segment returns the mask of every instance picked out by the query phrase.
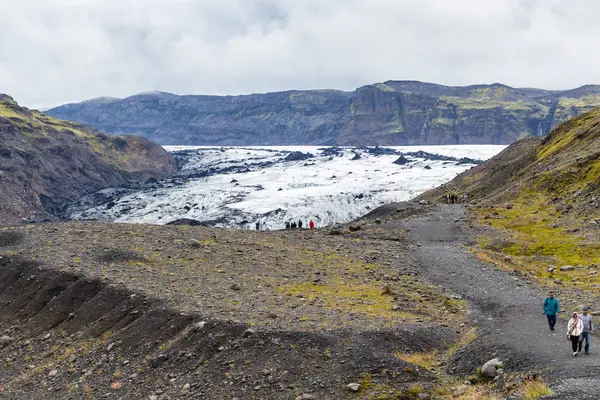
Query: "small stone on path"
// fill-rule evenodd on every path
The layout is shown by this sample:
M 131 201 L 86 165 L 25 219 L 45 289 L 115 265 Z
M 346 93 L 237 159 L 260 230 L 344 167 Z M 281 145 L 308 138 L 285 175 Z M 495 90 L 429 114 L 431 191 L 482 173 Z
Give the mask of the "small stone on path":
M 360 384 L 356 383 L 351 383 L 346 386 L 349 391 L 354 392 L 358 392 L 360 389 Z

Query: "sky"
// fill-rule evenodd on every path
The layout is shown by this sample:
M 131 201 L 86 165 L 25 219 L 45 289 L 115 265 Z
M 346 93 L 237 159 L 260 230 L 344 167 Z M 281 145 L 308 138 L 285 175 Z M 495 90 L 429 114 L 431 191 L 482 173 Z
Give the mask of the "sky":
M 124 97 L 146 91 L 156 90 L 179 94 L 243 94 L 298 89 L 331 89 L 352 90 L 363 85 L 390 80 L 418 80 L 450 85 L 468 85 L 500 82 L 511 86 L 565 89 L 600 82 L 600 23 L 600 0 L 590 0 L 211 0 L 0 0 L 0 93 L 8 93 L 24 106 L 42 108 L 103 96 Z

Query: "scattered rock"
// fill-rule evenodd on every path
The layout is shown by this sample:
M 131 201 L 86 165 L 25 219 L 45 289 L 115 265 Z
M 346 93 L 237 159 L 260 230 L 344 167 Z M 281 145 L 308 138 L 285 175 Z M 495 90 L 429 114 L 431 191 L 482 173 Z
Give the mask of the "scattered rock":
M 427 165 L 423 168 L 426 170 L 430 170 L 433 168 L 431 166 Z
M 237 283 L 233 283 L 230 287 L 231 290 L 238 291 L 242 289 L 240 284 Z
M 7 346 L 15 340 L 12 337 L 8 336 L 3 336 L 1 337 L 0 338 L 0 349 L 1 349 Z
M 357 383 L 351 383 L 346 386 L 346 387 L 349 391 L 354 392 L 358 392 L 360 389 L 361 385 Z
M 547 270 L 547 271 L 551 273 L 555 271 L 555 267 L 551 265 L 550 265 Z
M 308 394 L 303 394 L 299 396 L 297 396 L 295 400 L 316 400 L 316 396 Z
M 381 224 L 382 223 L 381 219 L 377 218 L 376 220 L 375 218 L 375 223 L 377 224 Z
M 161 354 L 159 355 L 153 359 L 152 358 L 151 364 L 152 368 L 158 368 L 162 366 L 168 359 L 168 356 L 164 355 L 165 354 Z
M 560 269 L 561 272 L 571 271 L 574 270 L 574 267 L 569 265 L 565 265 L 567 266 L 562 266 Z
M 465 393 L 468 388 L 466 385 L 462 385 L 458 387 L 453 391 L 453 396 L 456 397 L 458 397 Z
M 201 321 L 196 323 L 193 325 L 193 329 L 196 333 L 197 332 L 203 329 L 206 324 L 206 322 L 205 321 Z
M 255 330 L 250 328 L 245 331 L 244 330 L 243 337 L 245 338 L 249 337 L 256 333 L 256 331 Z
M 55 370 L 50 371 L 48 375 L 50 377 L 55 377 L 58 373 L 58 372 L 55 368 Z
M 558 278 L 554 280 L 554 283 L 557 284 L 562 284 L 562 283 L 561 279 L 558 279 Z
M 111 352 L 115 345 L 115 343 L 109 343 L 111 344 L 107 345 L 106 350 L 106 352 Z
M 360 154 L 355 154 L 355 156 L 350 160 L 354 161 L 359 160 L 362 158 Z
M 419 393 L 417 396 L 418 399 L 421 400 L 426 400 L 430 399 L 430 395 L 426 393 Z
M 349 232 L 354 232 L 358 231 L 362 229 L 361 226 L 362 225 L 351 225 L 347 228 L 351 231 Z
M 200 241 L 196 239 L 192 238 L 188 240 L 188 242 L 189 246 L 193 248 L 198 248 L 203 247 Z

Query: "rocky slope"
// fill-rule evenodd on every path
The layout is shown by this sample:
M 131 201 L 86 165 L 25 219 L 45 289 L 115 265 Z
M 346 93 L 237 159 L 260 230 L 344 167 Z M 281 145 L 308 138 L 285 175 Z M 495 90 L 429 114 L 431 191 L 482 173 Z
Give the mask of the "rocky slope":
M 64 203 L 77 199 L 81 195 L 101 188 L 125 183 L 169 176 L 176 171 L 174 160 L 163 148 L 143 138 L 134 136 L 110 136 L 80 124 L 59 120 L 43 115 L 39 112 L 21 107 L 9 96 L 0 94 L 0 224 L 15 223 L 24 220 L 39 220 L 62 207 Z
M 600 185 L 598 181 L 600 174 L 600 108 L 596 108 L 564 123 L 544 138 L 531 138 L 514 143 L 494 158 L 460 175 L 452 181 L 425 194 L 424 199 L 441 199 L 445 194 L 452 191 L 469 194 L 472 200 L 476 200 L 485 206 L 509 205 L 510 210 L 519 205 L 541 208 L 551 207 L 557 209 L 556 219 L 572 222 L 576 219 L 582 222 L 597 215 L 597 209 L 600 204 Z
M 49 110 L 48 115 L 85 123 L 109 133 L 122 134 L 139 134 L 163 144 L 215 145 L 367 145 L 448 144 L 509 144 L 522 137 L 544 135 L 558 124 L 600 104 L 600 86 L 586 86 L 566 91 L 554 91 L 528 88 L 520 89 L 499 84 L 455 87 L 411 81 L 390 81 L 362 87 L 353 92 L 326 90 L 282 92 L 241 96 L 180 96 L 159 92 L 140 94 L 125 99 L 101 98 L 74 104 L 68 104 Z
M 517 142 L 492 159 L 462 174 L 446 185 L 425 193 L 421 198 L 436 201 L 443 201 L 446 193 L 466 193 L 470 196 L 472 209 L 471 215 L 481 229 L 476 252 L 481 258 L 509 271 L 529 276 L 546 288 L 553 288 L 559 292 L 565 309 L 580 310 L 583 303 L 591 306 L 594 313 L 600 314 L 600 221 L 598 214 L 600 203 L 600 107 L 562 124 L 545 138 L 533 138 Z

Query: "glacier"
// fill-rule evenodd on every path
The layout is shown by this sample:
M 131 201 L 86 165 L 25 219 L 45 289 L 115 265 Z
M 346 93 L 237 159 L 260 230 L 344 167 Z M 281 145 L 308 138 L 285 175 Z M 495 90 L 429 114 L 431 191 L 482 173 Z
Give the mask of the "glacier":
M 164 146 L 177 159 L 179 174 L 168 179 L 105 189 L 88 195 L 67 207 L 65 217 L 77 220 L 95 220 L 136 223 L 164 224 L 183 219 L 193 220 L 209 226 L 254 229 L 256 221 L 265 230 L 284 229 L 286 222 L 303 220 L 305 228 L 312 219 L 319 228 L 353 220 L 384 204 L 408 200 L 427 190 L 445 183 L 464 171 L 474 166 L 474 160 L 485 161 L 507 147 L 494 145 L 455 145 L 451 146 L 418 146 L 371 148 L 328 148 L 305 146 L 277 147 L 230 147 L 222 148 L 178 146 Z M 403 165 L 394 164 L 402 153 L 409 162 Z

